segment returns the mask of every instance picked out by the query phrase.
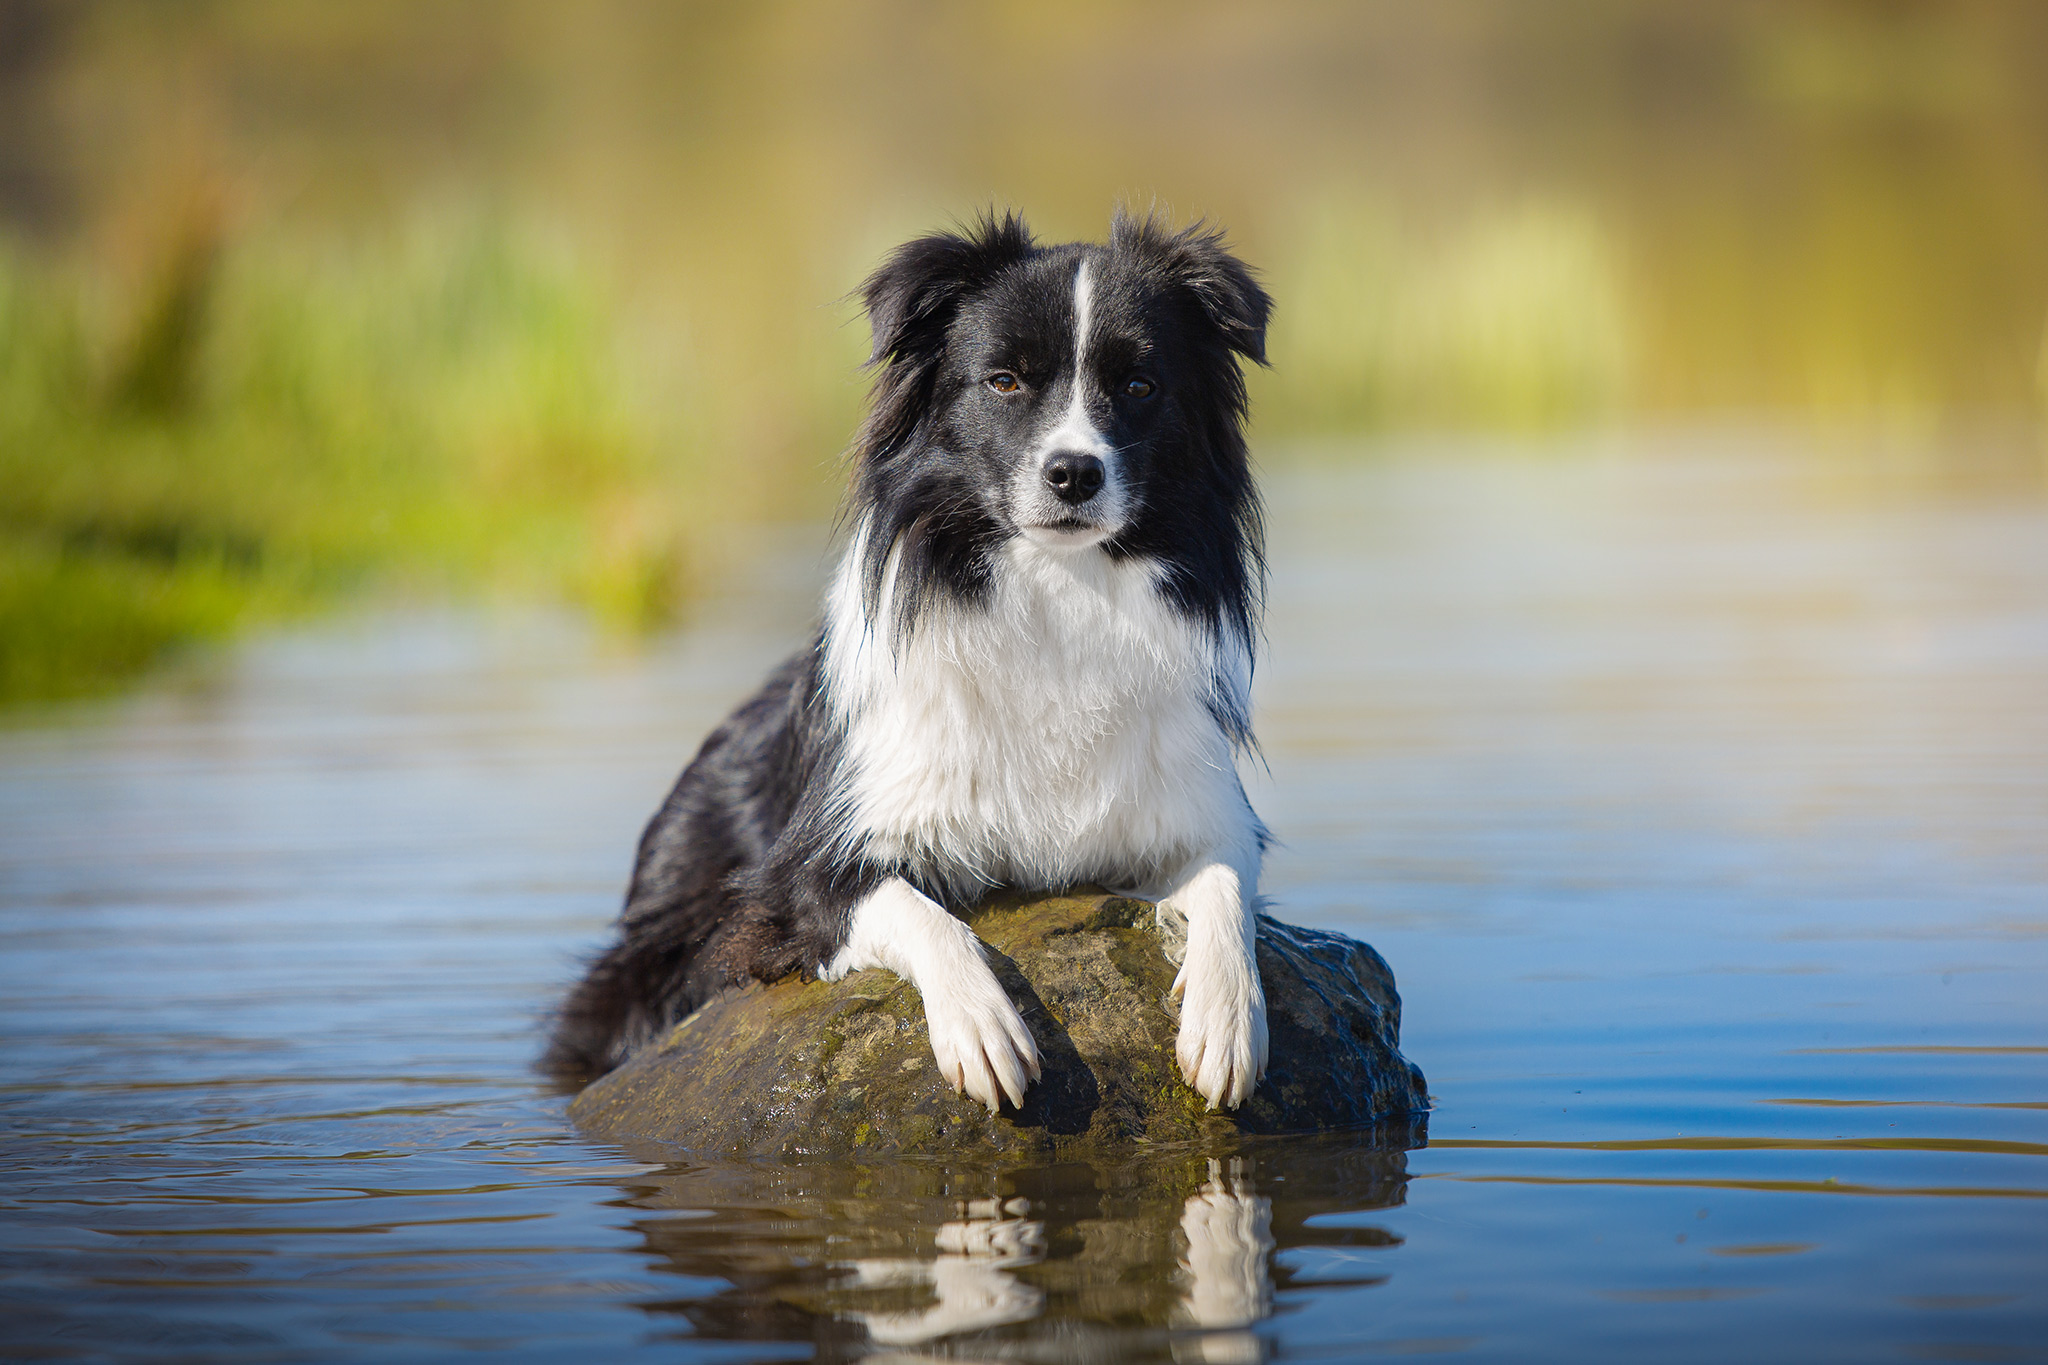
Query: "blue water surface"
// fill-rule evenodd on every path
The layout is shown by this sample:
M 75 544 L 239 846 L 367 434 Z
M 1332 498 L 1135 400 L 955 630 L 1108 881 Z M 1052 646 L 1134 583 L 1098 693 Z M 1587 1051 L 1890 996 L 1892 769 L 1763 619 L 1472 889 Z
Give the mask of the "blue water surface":
M 822 528 L 776 530 L 689 630 L 635 652 L 552 615 L 384 612 L 285 633 L 173 671 L 131 698 L 19 719 L 0 735 L 0 1349 L 23 1359 L 223 1360 L 1345 1359 L 1432 1352 L 1476 1360 L 2048 1360 L 2048 505 L 2037 477 L 1965 481 L 1843 464 L 1784 441 L 1722 433 L 1566 450 L 1410 448 L 1298 460 L 1270 479 L 1274 575 L 1252 794 L 1281 841 L 1266 876 L 1279 915 L 1368 938 L 1394 965 L 1406 1002 L 1404 1041 L 1435 1093 L 1428 1147 L 1400 1154 L 1343 1139 L 1260 1145 L 1231 1160 L 1168 1154 L 1121 1166 L 710 1167 L 652 1161 L 578 1136 L 531 1069 L 545 1012 L 612 916 L 640 826 L 704 730 L 804 634 L 826 560 Z

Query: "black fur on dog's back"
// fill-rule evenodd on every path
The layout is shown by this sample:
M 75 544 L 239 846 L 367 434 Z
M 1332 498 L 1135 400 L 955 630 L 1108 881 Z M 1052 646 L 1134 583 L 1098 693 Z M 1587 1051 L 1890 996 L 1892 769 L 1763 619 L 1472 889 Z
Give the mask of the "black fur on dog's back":
M 802 742 L 817 682 L 815 647 L 783 663 L 757 693 L 708 736 L 642 835 L 615 942 L 596 959 L 559 1010 L 543 1068 L 568 1083 L 597 1076 L 730 984 L 755 976 L 781 975 L 801 965 L 799 945 L 787 938 L 778 946 L 757 906 L 752 914 L 734 877 L 766 862 L 801 796 L 819 745 Z

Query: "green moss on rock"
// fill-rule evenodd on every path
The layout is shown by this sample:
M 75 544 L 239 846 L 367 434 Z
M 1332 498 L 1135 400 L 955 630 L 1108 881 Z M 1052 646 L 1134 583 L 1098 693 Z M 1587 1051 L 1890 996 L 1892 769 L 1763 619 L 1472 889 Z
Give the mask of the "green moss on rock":
M 587 1132 L 626 1143 L 653 1143 L 702 1155 L 787 1156 L 893 1152 L 1049 1157 L 1086 1156 L 1143 1142 L 1218 1144 L 1245 1134 L 1314 1132 L 1405 1120 L 1427 1108 L 1423 1076 L 1398 1053 L 1399 1000 L 1389 968 L 1372 948 L 1343 936 L 1259 919 L 1257 952 L 1268 1004 L 1271 1059 L 1266 1078 L 1238 1111 L 1213 1114 L 1182 1080 L 1174 1060 L 1173 923 L 1157 926 L 1151 904 L 1104 894 L 995 898 L 964 916 L 991 949 L 989 961 L 1039 1043 L 1044 1072 L 1021 1108 L 993 1115 L 943 1082 L 933 1061 L 916 988 L 883 971 L 860 972 L 836 984 L 790 980 L 727 992 L 577 1097 L 570 1113 Z

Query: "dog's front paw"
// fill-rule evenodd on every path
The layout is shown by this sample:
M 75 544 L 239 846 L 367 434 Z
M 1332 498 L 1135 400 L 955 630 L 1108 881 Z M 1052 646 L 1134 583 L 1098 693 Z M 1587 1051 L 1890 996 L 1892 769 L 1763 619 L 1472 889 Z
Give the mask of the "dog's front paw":
M 1041 1076 L 1041 1063 L 1036 1044 L 1010 999 L 985 965 L 977 960 L 968 969 L 949 974 L 923 992 L 932 1051 L 942 1075 L 954 1086 L 996 1113 L 1003 1098 L 1020 1108 L 1026 1087 Z
M 1193 941 L 1172 990 L 1181 1001 L 1181 1016 L 1175 1054 L 1186 1082 L 1205 1098 L 1210 1109 L 1238 1107 L 1248 1098 L 1264 1073 L 1269 1055 L 1264 996 L 1253 961 L 1248 954 Z

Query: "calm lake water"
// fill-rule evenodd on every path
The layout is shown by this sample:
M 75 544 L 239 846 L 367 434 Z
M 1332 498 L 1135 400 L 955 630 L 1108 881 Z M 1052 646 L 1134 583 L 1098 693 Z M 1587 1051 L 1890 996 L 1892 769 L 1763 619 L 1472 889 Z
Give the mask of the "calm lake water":
M 1436 1095 L 1427 1148 L 1389 1154 L 1346 1140 L 1260 1144 L 1224 1162 L 1167 1153 L 1108 1168 L 693 1167 L 580 1139 L 530 1072 L 542 1015 L 613 914 L 638 828 L 704 730 L 802 635 L 822 568 L 822 530 L 778 535 L 753 579 L 672 642 L 628 657 L 551 617 L 380 616 L 269 638 L 131 698 L 0 731 L 0 1355 L 145 1360 L 941 1358 L 1254 1361 L 1440 1352 L 1477 1360 L 2048 1360 L 2048 501 L 2022 480 L 1959 488 L 1867 478 L 1736 438 L 1589 453 L 1414 451 L 1270 480 L 1275 571 L 1255 798 L 1281 839 L 1267 876 L 1281 916 L 1366 937 L 1393 963 L 1406 998 L 1405 1043 Z

